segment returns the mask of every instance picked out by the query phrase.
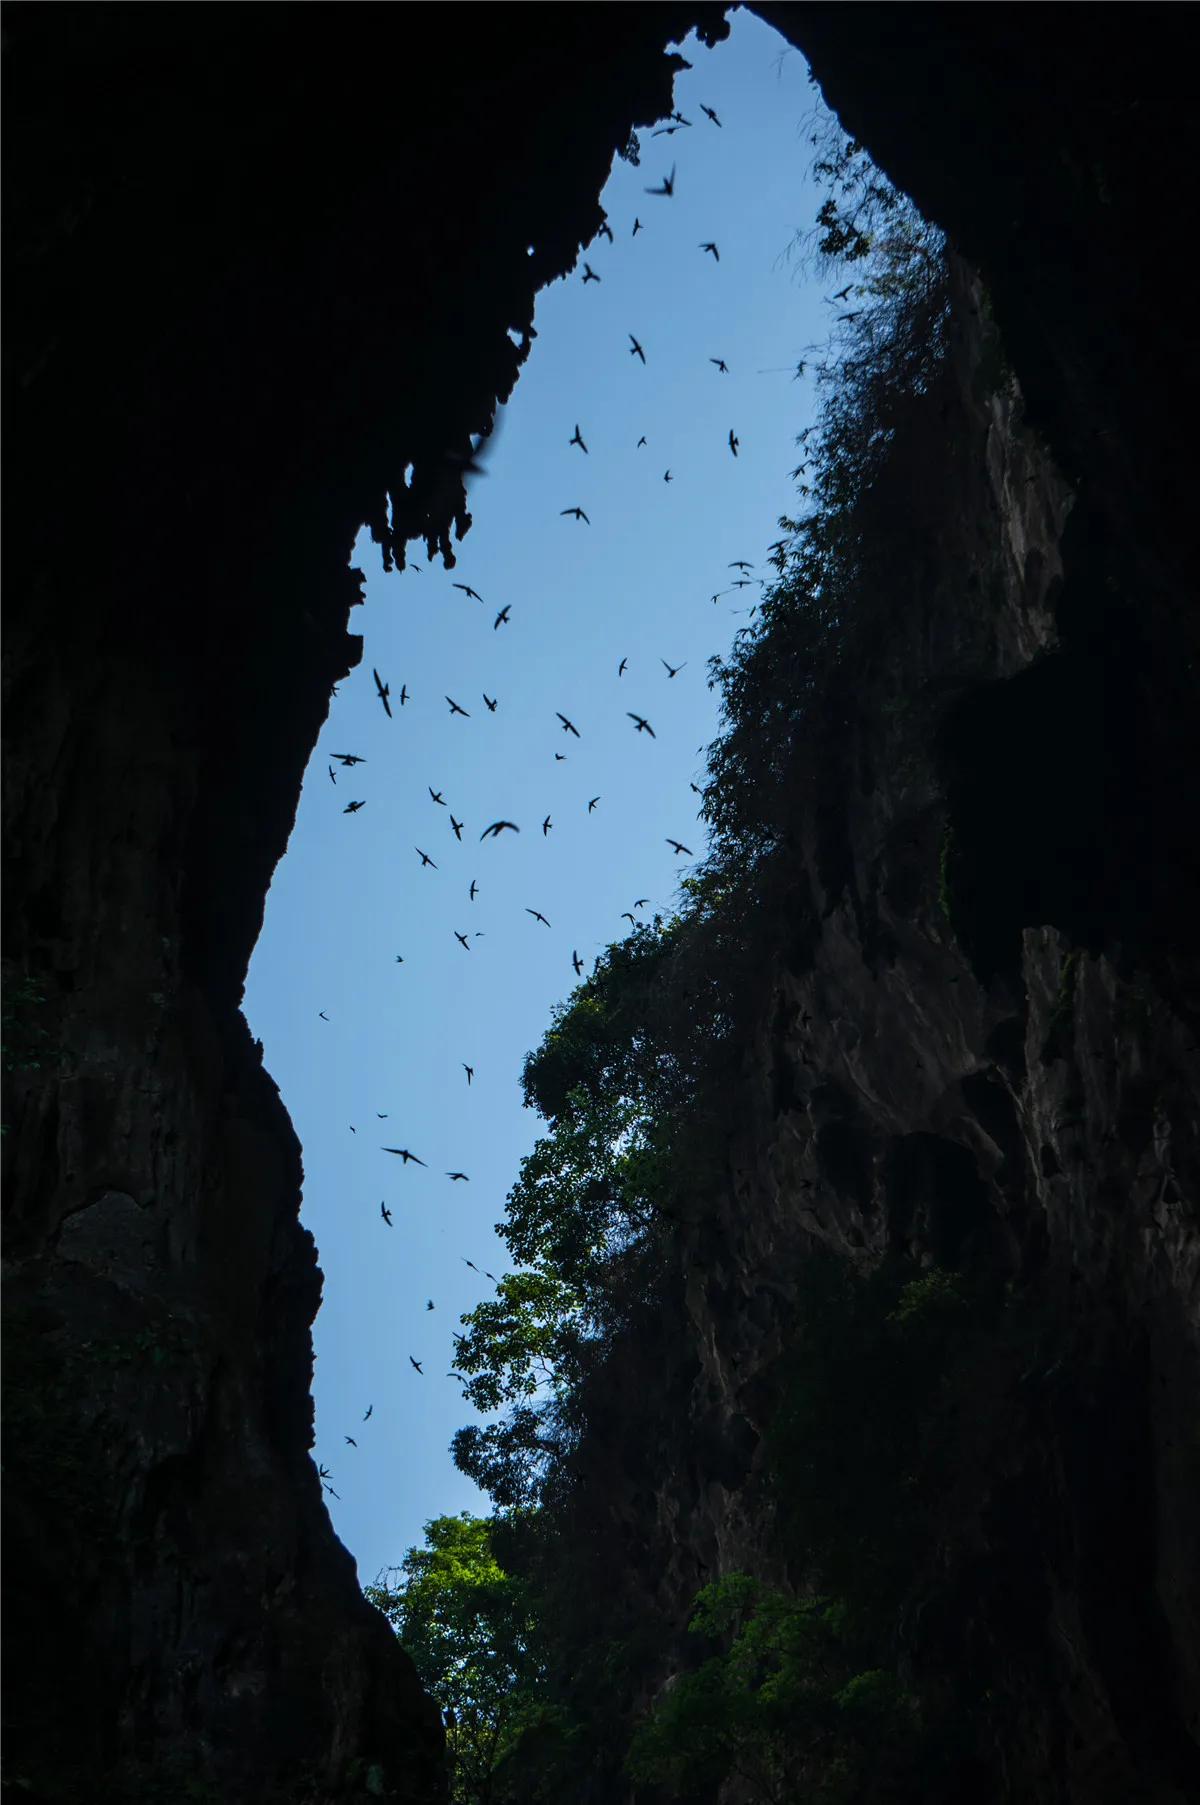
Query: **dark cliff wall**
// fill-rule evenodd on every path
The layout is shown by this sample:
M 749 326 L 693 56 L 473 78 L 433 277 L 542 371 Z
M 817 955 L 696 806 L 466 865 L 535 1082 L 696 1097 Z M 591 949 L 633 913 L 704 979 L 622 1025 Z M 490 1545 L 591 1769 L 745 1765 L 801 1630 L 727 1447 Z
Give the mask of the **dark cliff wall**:
M 614 146 L 670 105 L 665 41 L 720 13 L 698 7 L 476 8 L 464 34 L 458 8 L 273 8 L 7 7 L 5 31 L 5 962 L 16 983 L 4 1124 L 9 1429 L 6 1450 L 10 1763 L 50 1797 L 140 1797 L 169 1749 L 223 1798 L 336 1796 L 379 1766 L 398 1797 L 437 1798 L 439 1729 L 330 1532 L 307 1451 L 315 1252 L 297 1222 L 299 1149 L 237 1010 L 243 974 L 331 685 L 357 659 L 345 558 L 364 517 L 383 538 L 385 490 L 404 530 L 443 547 L 469 524 L 453 461 L 515 381 L 536 287 L 566 267 L 598 221 L 596 199 Z M 1063 947 L 1084 946 L 1079 995 L 1111 1010 L 1119 955 L 1150 970 L 1153 999 L 1114 1057 L 1152 1069 L 1122 1148 L 1188 1143 L 1157 1039 L 1198 1018 L 1190 919 L 1197 888 L 1185 808 L 1196 625 L 1187 578 L 1188 338 L 1168 285 L 1145 276 L 1178 232 L 1188 169 L 1186 59 L 1169 9 L 1105 10 L 1039 9 L 1034 56 L 1006 9 L 760 7 L 806 54 L 844 120 L 984 271 L 1030 410 L 1075 490 L 1056 625 L 1063 647 L 1042 721 L 1078 720 L 1067 744 L 1083 777 L 1025 833 L 1055 738 L 1025 739 L 1028 692 L 993 690 L 988 740 L 1014 746 L 1015 788 L 962 724 L 944 757 L 976 961 L 1028 995 L 1032 1036 Z M 1099 1315 L 1145 1316 L 1139 1343 L 1101 1336 L 1106 1361 L 1145 1360 L 1156 1409 L 1130 1406 L 1124 1463 L 1141 1488 L 1128 1523 L 1160 1520 L 1158 1591 L 1193 1558 L 1178 1501 L 1195 1275 L 1186 1205 L 1146 1168 L 1147 1201 L 1124 1217 L 1084 1183 L 1078 1153 L 1059 1149 L 1058 1212 L 1125 1288 L 1087 1287 Z M 1047 629 L 1008 588 L 994 596 L 995 677 L 1011 674 Z M 1181 1601 L 1163 1605 L 1169 1647 L 1197 1646 Z M 1001 422 L 981 417 L 997 459 L 1012 459 Z M 1052 569 L 1055 537 L 1042 525 L 1032 542 Z M 861 978 L 845 979 L 856 1012 L 868 1007 Z M 1004 830 L 971 834 L 984 809 Z M 1050 1107 L 1043 1083 L 1019 1108 Z

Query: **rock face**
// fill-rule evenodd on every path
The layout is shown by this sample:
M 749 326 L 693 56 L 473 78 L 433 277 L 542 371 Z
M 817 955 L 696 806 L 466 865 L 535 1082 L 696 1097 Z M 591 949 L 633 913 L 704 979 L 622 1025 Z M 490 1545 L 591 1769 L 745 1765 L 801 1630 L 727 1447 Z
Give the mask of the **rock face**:
M 9 1772 L 44 1799 L 441 1797 L 440 1726 L 331 1532 L 311 1461 L 310 1336 L 320 1279 L 299 1212 L 296 1138 L 238 1012 L 243 976 L 331 686 L 358 659 L 346 558 L 363 518 L 398 559 L 409 535 L 448 556 L 470 520 L 454 462 L 517 379 L 538 286 L 565 270 L 600 218 L 596 201 L 614 146 L 670 106 L 669 42 L 697 23 L 720 35 L 716 7 L 477 9 L 465 35 L 448 8 L 10 8 L 5 17 L 6 422 L 5 851 L 6 1610 Z M 803 49 L 846 123 L 983 270 L 1029 409 L 1067 483 L 986 396 L 961 403 L 978 445 L 952 509 L 930 518 L 929 582 L 912 582 L 908 672 L 949 679 L 962 694 L 934 768 L 917 759 L 906 791 L 869 776 L 889 746 L 861 728 L 839 836 L 812 868 L 821 929 L 808 962 L 779 962 L 775 1005 L 748 1060 L 739 1190 L 688 1262 L 689 1321 L 715 1428 L 695 1479 L 620 1500 L 634 1550 L 667 1529 L 676 1607 L 702 1564 L 739 1565 L 756 1532 L 736 1508 L 739 1464 L 753 1459 L 755 1410 L 731 1361 L 754 1365 L 774 1332 L 757 1275 L 788 1237 L 815 1236 L 854 1251 L 988 1232 L 1016 1271 L 1040 1260 L 1091 1355 L 1071 1393 L 1048 1396 L 1015 1431 L 1045 1559 L 1031 1564 L 1042 1686 L 1029 1677 L 1025 1741 L 1011 1752 L 1012 1798 L 1182 1800 L 1193 1783 L 1197 1685 L 1195 1077 L 1195 654 L 1187 496 L 1194 349 L 1167 282 L 1147 281 L 1145 247 L 1172 243 L 1184 205 L 1187 58 L 1169 12 L 1091 14 L 1087 45 L 1047 36 L 1030 58 L 1002 9 L 761 7 Z M 936 914 L 938 838 L 948 809 L 955 833 L 948 867 L 964 959 Z M 974 1214 L 964 1224 L 944 1201 L 969 1165 Z M 802 1214 L 795 1189 L 811 1170 L 821 1194 Z
M 622 1408 L 595 1423 L 575 1458 L 596 1480 L 569 1520 L 568 1541 L 591 1546 L 603 1619 L 580 1632 L 582 1644 L 620 1640 L 648 1621 L 673 1653 L 649 1667 L 629 1710 L 638 1715 L 688 1661 L 686 1627 L 697 1588 L 725 1572 L 791 1579 L 765 1472 L 811 1261 L 822 1249 L 862 1271 L 895 1254 L 1005 1287 L 1036 1326 L 1007 1370 L 1001 1351 L 969 1403 L 971 1460 L 951 1469 L 941 1543 L 915 1578 L 915 1604 L 889 1651 L 925 1700 L 952 1693 L 969 1713 L 969 1797 L 1050 1805 L 1184 1804 L 1200 1790 L 1200 1224 L 1195 957 L 1164 926 L 1162 943 L 1088 935 L 1100 873 L 1076 904 L 1074 861 L 1096 857 L 1089 835 L 1108 821 L 1103 768 L 1084 759 L 1077 735 L 1101 731 L 1072 693 L 1069 595 L 1090 561 L 1076 524 L 1080 504 L 1025 421 L 1018 389 L 994 393 L 977 280 L 956 263 L 956 325 L 945 383 L 899 434 L 868 516 L 863 602 L 879 622 L 871 653 L 830 699 L 816 781 L 797 796 L 785 906 L 762 912 L 766 979 L 730 1097 L 726 1179 L 694 1203 L 696 1222 L 680 1235 L 678 1275 L 659 1320 L 619 1351 L 605 1381 Z M 616 1796 L 610 1772 L 594 1798 Z

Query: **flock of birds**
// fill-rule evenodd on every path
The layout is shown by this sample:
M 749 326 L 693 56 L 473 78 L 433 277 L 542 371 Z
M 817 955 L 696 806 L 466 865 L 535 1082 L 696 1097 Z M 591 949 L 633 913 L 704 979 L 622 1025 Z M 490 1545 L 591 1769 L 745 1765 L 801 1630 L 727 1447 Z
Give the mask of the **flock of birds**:
M 360 753 L 343 751 L 328 754 L 328 776 L 336 787 L 339 767 L 343 776 L 368 762 Z M 462 844 L 467 822 L 458 818 L 440 790 L 427 785 L 433 806 L 445 809 L 455 843 Z M 746 559 L 731 560 L 728 569 L 738 572 L 729 589 L 741 589 L 765 582 L 751 574 L 755 567 Z M 523 827 L 511 819 L 498 819 L 483 827 L 478 842 L 498 841 L 504 833 L 519 834 Z M 394 719 L 392 685 L 373 668 L 374 691 L 388 719 Z M 381 1146 L 380 1151 L 400 1159 L 405 1169 L 411 1164 L 428 1170 L 427 1162 L 408 1147 Z M 633 709 L 624 710 L 636 734 L 658 739 L 651 721 Z M 644 192 L 667 200 L 675 196 L 676 166 L 660 183 Z M 581 741 L 582 730 L 566 713 L 553 711 L 564 735 Z M 677 111 L 654 135 L 670 135 L 693 124 Z M 560 515 L 590 527 L 590 516 L 580 504 L 561 508 Z M 591 455 L 578 421 L 566 444 L 586 456 Z M 471 719 L 471 710 L 447 693 L 444 697 L 452 718 Z M 422 870 L 439 870 L 438 860 L 420 846 L 413 846 Z M 453 587 L 485 608 L 485 597 L 469 583 L 455 582 Z M 481 934 L 453 930 L 454 938 L 468 954 Z M 694 857 L 692 849 L 679 838 L 665 837 L 676 857 Z M 649 899 L 641 896 L 621 918 L 637 926 L 637 911 L 648 907 Z M 526 904 L 525 911 L 535 923 L 550 929 L 552 924 L 540 908 Z M 511 604 L 505 604 L 494 615 L 493 632 L 511 621 Z M 644 345 L 630 332 L 629 355 L 647 363 Z M 342 812 L 352 816 L 368 805 L 366 796 L 347 800 Z M 672 681 L 687 667 L 660 657 L 668 681 Z M 715 240 L 706 240 L 697 249 L 720 263 L 720 249 Z M 468 1268 L 496 1284 L 496 1276 L 465 1256 L 459 1256 Z M 582 284 L 601 282 L 601 277 L 586 260 L 582 267 Z M 324 1488 L 335 1497 L 329 1469 L 322 1464 L 317 1470 Z M 713 355 L 709 361 L 720 375 L 730 374 L 726 358 Z M 470 1182 L 467 1172 L 452 1169 L 444 1174 L 450 1183 Z M 572 949 L 571 962 L 575 977 L 581 977 L 584 967 L 578 949 Z M 403 709 L 413 697 L 404 682 L 394 700 Z M 382 1225 L 393 1227 L 393 1214 L 384 1200 L 379 1206 Z M 726 444 L 736 459 L 741 439 L 731 427 Z M 489 714 L 497 713 L 498 698 L 482 692 L 482 700 Z M 548 837 L 555 825 L 549 812 L 540 823 L 542 836 Z M 703 105 L 701 110 L 714 127 L 722 127 L 715 110 Z M 629 668 L 629 658 L 621 657 L 615 675 L 622 679 Z M 587 801 L 587 813 L 592 815 L 603 800 L 598 794 Z M 480 889 L 474 877 L 466 893 L 473 904 Z M 462 1061 L 468 1088 L 474 1077 L 474 1066 Z M 410 1366 L 423 1377 L 423 1363 L 409 1353 Z M 606 221 L 600 228 L 600 236 L 614 242 L 611 228 Z M 646 229 L 639 218 L 634 219 L 631 237 Z M 466 1383 L 464 1374 L 453 1370 L 445 1376 Z M 639 436 L 635 449 L 647 448 L 647 436 Z M 357 1449 L 355 1437 L 345 1434 L 344 1443 Z M 715 605 L 727 591 L 718 590 L 710 598 Z M 674 476 L 668 467 L 661 480 L 669 484 Z M 368 1406 L 362 1421 L 370 1421 L 374 1406 Z M 425 1310 L 434 1311 L 435 1303 L 429 1298 Z M 561 762 L 567 755 L 556 751 L 554 758 Z M 703 793 L 693 781 L 691 788 L 696 795 Z M 403 956 L 396 953 L 396 963 L 404 964 Z M 479 465 L 468 466 L 482 474 Z M 321 1020 L 331 1019 L 321 1010 Z

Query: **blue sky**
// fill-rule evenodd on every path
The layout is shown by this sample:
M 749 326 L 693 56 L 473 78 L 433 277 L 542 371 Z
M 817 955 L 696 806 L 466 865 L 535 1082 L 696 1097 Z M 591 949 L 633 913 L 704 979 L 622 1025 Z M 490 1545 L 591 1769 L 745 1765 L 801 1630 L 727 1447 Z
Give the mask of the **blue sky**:
M 668 835 L 703 853 L 695 793 L 718 721 L 706 660 L 727 646 L 759 590 L 730 588 L 741 558 L 762 574 L 779 515 L 794 506 L 795 437 L 812 416 L 812 390 L 787 372 L 832 319 L 819 286 L 800 283 L 790 247 L 821 204 L 807 178 L 814 99 L 804 62 L 756 17 L 737 12 L 730 40 L 710 51 L 689 39 L 675 101 L 693 127 L 643 141 L 641 168 L 616 160 L 603 199 L 615 239 L 585 246 L 575 273 L 538 296 L 534 348 L 501 420 L 487 475 L 471 484 L 473 523 L 452 573 L 429 565 L 386 576 L 365 533 L 353 561 L 367 573 L 367 599 L 350 624 L 366 636 L 363 663 L 340 687 L 307 773 L 290 849 L 275 874 L 244 1005 L 305 1149 L 304 1221 L 316 1235 L 326 1287 L 315 1329 L 317 1449 L 339 1495 L 328 1507 L 366 1582 L 419 1541 L 429 1517 L 488 1504 L 449 1459 L 451 1434 L 471 1417 L 449 1373 L 458 1318 L 492 1289 L 464 1260 L 501 1275 L 506 1256 L 493 1228 L 540 1123 L 521 1106 L 519 1069 L 573 984 L 572 951 L 586 963 L 628 930 L 622 910 L 669 911 L 689 859 L 672 854 Z M 375 697 L 372 666 L 391 684 L 393 720 Z M 500 817 L 522 829 L 481 844 L 481 830 Z M 673 199 L 644 193 L 677 165 Z M 425 1170 L 380 1151 L 386 1145 L 413 1149 Z M 335 750 L 364 757 L 352 771 L 329 763 Z M 636 732 L 627 709 L 647 717 L 657 737 Z M 646 367 L 628 350 L 631 331 L 645 347 Z M 560 709 L 579 727 L 579 740 L 560 728 Z M 482 605 L 451 586 L 458 580 L 480 591 Z M 559 514 L 578 503 L 591 526 Z M 577 422 L 589 453 L 568 444 Z M 602 279 L 582 282 L 584 258 Z

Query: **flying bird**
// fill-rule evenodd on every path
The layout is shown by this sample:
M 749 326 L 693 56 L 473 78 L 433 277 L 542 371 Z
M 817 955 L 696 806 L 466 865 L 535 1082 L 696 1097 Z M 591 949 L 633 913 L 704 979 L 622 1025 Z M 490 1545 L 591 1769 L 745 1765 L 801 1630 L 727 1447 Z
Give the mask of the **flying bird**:
M 497 699 L 488 698 L 486 693 L 482 693 L 486 705 L 489 711 L 495 713 L 497 706 Z
M 633 905 L 634 909 L 638 909 L 648 904 L 649 899 L 644 897 L 639 899 L 636 899 Z
M 668 468 L 664 473 L 663 477 L 664 483 L 670 483 L 673 479 L 670 469 Z
M 622 657 L 622 658 L 618 666 L 618 677 L 623 676 L 624 673 L 627 667 L 628 661 L 627 657 Z
M 480 836 L 481 841 L 489 836 L 497 838 L 504 829 L 520 832 L 518 825 L 506 820 L 500 820 L 488 826 Z
M 366 761 L 364 757 L 357 755 L 333 753 L 331 757 L 341 763 L 345 766 L 350 767 Z
M 463 823 L 455 818 L 451 811 L 450 818 L 450 824 L 457 840 L 461 843 Z
M 847 298 L 852 290 L 853 284 L 848 284 L 841 290 L 836 292 L 832 298 L 835 302 L 844 302 Z
M 356 1448 L 358 1445 L 354 1438 L 347 1434 L 344 1437 L 345 1442 L 349 1445 Z
M 469 1181 L 468 1175 L 460 1171 L 450 1171 L 445 1174 L 453 1181 Z
M 582 451 L 586 454 L 588 453 L 588 448 L 581 435 L 579 424 L 576 422 L 573 436 L 568 442 L 569 445 L 578 445 Z
M 410 1162 L 416 1163 L 425 1166 L 425 1162 L 406 1149 L 383 1147 L 382 1150 L 402 1158 L 405 1165 Z
M 716 113 L 712 108 L 702 103 L 701 110 L 717 127 L 721 127 L 721 122 Z
M 689 856 L 693 856 L 691 850 L 682 843 L 668 837 L 667 842 L 673 849 L 677 855 L 687 854 Z
M 642 347 L 634 335 L 630 332 L 629 336 L 631 340 L 630 355 L 637 355 L 645 365 L 646 361 L 644 351 Z
M 432 1299 L 427 1299 L 426 1309 L 428 1313 L 434 1310 L 435 1306 Z
M 637 924 L 635 916 L 629 911 L 624 911 L 621 918 L 630 920 L 632 926 L 636 927 Z
M 402 688 L 400 693 L 399 700 L 402 707 L 409 698 L 409 693 L 407 690 L 406 684 L 402 684 Z
M 635 448 L 641 448 L 647 445 L 647 438 L 643 435 L 638 440 Z
M 712 254 L 715 260 L 719 262 L 719 250 L 715 242 L 709 241 L 698 246 L 703 252 Z
M 343 811 L 345 813 L 350 813 L 357 812 L 361 807 L 365 806 L 365 799 L 362 800 L 352 801 L 347 804 Z
M 328 767 L 329 776 L 332 783 L 336 786 L 337 779 L 331 763 Z
M 584 266 L 583 283 L 585 284 L 590 281 L 599 282 L 601 279 L 591 268 L 589 264 L 585 261 Z
M 377 1119 L 388 1119 L 388 1112 L 376 1112 L 377 1116 Z
M 642 226 L 639 218 L 635 217 L 634 226 L 630 237 L 636 236 L 639 230 L 645 229 Z
M 324 1011 L 318 1011 L 320 1018 L 328 1022 L 330 1018 L 326 1015 Z
M 377 671 L 373 669 L 373 676 L 379 698 L 388 717 L 392 719 L 392 713 L 389 702 L 390 686 L 383 683 Z
M 733 455 L 737 458 L 739 444 L 740 442 L 731 427 L 728 440 L 729 447 Z
M 472 1269 L 479 1273 L 480 1269 L 470 1260 L 464 1256 L 460 1256 L 460 1259 Z
M 369 1405 L 362 1420 L 365 1421 L 369 1420 L 373 1413 L 373 1405 Z
M 409 1355 L 410 1363 L 418 1373 L 423 1375 L 423 1367 L 415 1358 Z
M 554 755 L 555 762 L 566 762 L 567 755 L 556 752 Z
M 668 135 L 673 135 L 679 128 L 678 123 L 671 123 L 663 127 L 658 128 L 652 132 L 651 136 Z M 660 190 L 656 191 L 647 189 L 646 192 L 663 192 Z
M 403 956 L 399 955 L 395 955 L 395 963 L 405 963 Z
M 551 925 L 541 912 L 532 908 L 526 907 L 525 912 L 529 913 L 536 919 L 541 922 L 549 928 Z
M 478 891 L 477 881 L 473 879 L 469 889 L 469 899 L 473 902 Z
M 446 806 L 443 795 L 439 792 L 433 790 L 432 786 L 427 786 L 430 796 L 435 803 Z
M 507 624 L 510 619 L 511 605 L 505 605 L 498 613 L 494 621 L 493 625 L 494 631 L 502 624 Z
M 691 127 L 692 122 L 686 119 L 681 113 L 676 110 L 670 115 L 671 119 L 679 125 L 685 127 Z
M 687 660 L 678 667 L 673 667 L 664 659 L 660 658 L 660 662 L 662 662 L 667 671 L 669 679 L 673 679 L 676 674 L 681 670 L 686 667 Z
M 556 715 L 562 724 L 565 732 L 569 732 L 576 737 L 581 737 L 580 733 L 571 721 L 564 715 L 560 712 L 556 710 Z
M 589 813 L 593 812 L 597 804 L 601 798 L 599 795 L 589 800 L 588 807 L 588 811 Z
M 610 243 L 614 242 L 611 229 L 606 221 L 603 221 L 598 229 L 598 236 L 604 236 Z
M 459 705 L 451 698 L 447 696 L 445 698 L 449 704 L 452 717 L 455 713 L 470 719 L 469 712 Z
M 543 835 L 547 836 L 553 824 L 549 813 L 544 819 L 542 826 Z
M 463 592 L 470 598 L 475 599 L 482 604 L 483 600 L 482 596 L 470 585 L 456 582 L 452 586 Z
M 469 937 L 465 934 L 454 930 L 454 937 L 458 940 L 465 950 L 470 950 L 469 943 Z
M 742 560 L 736 560 L 729 563 L 729 568 L 737 568 L 745 572 L 750 570 L 754 567 L 748 561 Z
M 635 723 L 635 729 L 636 731 L 649 733 L 652 738 L 657 736 L 648 721 L 636 714 L 630 711 L 626 711 L 628 715 Z
M 707 360 L 718 368 L 719 373 L 729 373 L 729 369 L 725 359 L 711 357 Z
M 467 1076 L 468 1086 L 472 1081 L 474 1073 L 474 1068 L 463 1061 L 463 1068 Z
M 577 951 L 573 949 L 572 958 L 572 965 L 577 976 L 583 971 L 583 962 L 579 957 Z
M 676 167 L 673 165 L 670 175 L 664 178 L 662 184 L 657 188 L 648 188 L 644 191 L 649 194 L 672 197 L 674 193 Z
M 861 316 L 862 309 L 844 313 L 838 316 L 838 323 L 845 323 L 852 322 Z
M 380 1208 L 382 1219 L 388 1227 L 392 1226 L 392 1215 L 384 1202 L 381 1202 Z
M 429 856 L 418 847 L 417 850 L 422 862 L 422 867 L 429 866 L 436 870 L 439 866 Z
M 567 516 L 573 516 L 578 520 L 582 521 L 590 525 L 590 518 L 580 506 L 564 508 L 560 511 L 560 515 Z

